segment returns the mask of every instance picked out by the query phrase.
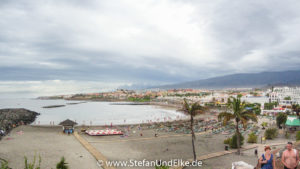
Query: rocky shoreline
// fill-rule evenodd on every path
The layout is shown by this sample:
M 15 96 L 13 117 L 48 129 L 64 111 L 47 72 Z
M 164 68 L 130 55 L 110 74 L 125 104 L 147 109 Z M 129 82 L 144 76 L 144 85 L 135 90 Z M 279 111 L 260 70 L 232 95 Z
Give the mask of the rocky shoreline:
M 39 115 L 39 113 L 25 109 L 21 108 L 19 109 L 0 109 L 0 140 L 5 135 L 9 133 L 11 129 L 15 127 L 20 125 L 24 125 L 32 123 L 36 118 L 37 115 Z

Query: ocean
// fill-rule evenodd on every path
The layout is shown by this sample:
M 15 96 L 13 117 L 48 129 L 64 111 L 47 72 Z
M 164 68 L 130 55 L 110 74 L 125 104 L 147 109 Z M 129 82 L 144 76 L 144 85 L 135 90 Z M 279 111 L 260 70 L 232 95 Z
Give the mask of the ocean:
M 34 124 L 49 125 L 53 123 L 57 124 L 64 120 L 69 119 L 75 121 L 79 124 L 92 125 L 100 125 L 123 124 L 132 124 L 153 122 L 162 121 L 173 120 L 177 119 L 188 118 L 180 112 L 178 112 L 174 109 L 166 109 L 161 107 L 150 105 L 115 105 L 110 102 L 75 101 L 59 100 L 50 100 L 28 99 L 0 99 L 0 108 L 23 108 L 37 112 L 41 114 L 37 118 Z M 50 106 L 53 105 L 65 105 L 64 107 L 48 108 L 42 108 L 45 106 Z M 73 103 L 80 103 L 78 104 L 71 104 Z

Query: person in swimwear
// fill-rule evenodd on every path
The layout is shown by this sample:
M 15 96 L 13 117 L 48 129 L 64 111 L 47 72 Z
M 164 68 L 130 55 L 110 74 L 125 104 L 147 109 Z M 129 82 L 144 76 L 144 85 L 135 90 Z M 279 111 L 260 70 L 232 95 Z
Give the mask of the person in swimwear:
M 288 142 L 286 148 L 287 148 L 282 154 L 282 158 L 281 160 L 284 166 L 284 169 L 297 169 L 297 168 L 299 161 L 299 154 L 297 150 L 295 149 L 293 149 L 293 145 L 292 142 Z

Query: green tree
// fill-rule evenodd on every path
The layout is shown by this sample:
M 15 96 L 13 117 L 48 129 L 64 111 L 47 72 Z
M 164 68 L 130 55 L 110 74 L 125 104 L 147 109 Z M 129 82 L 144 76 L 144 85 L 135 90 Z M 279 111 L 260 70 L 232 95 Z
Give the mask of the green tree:
M 193 124 L 194 126 L 194 118 L 196 115 L 206 113 L 204 112 L 208 109 L 206 107 L 202 106 L 198 103 L 197 102 L 190 104 L 185 98 L 184 101 L 183 106 L 183 110 L 186 114 L 190 115 L 190 125 L 192 137 L 192 145 L 193 151 L 194 161 L 196 161 L 196 154 L 194 142 L 196 138 L 195 139 L 194 129 Z
M 240 154 L 240 136 L 239 127 L 240 123 L 245 129 L 247 126 L 247 124 L 249 120 L 251 120 L 255 122 L 257 122 L 257 117 L 255 113 L 251 110 L 246 109 L 246 103 L 245 101 L 241 101 L 241 96 L 236 97 L 238 98 L 230 97 L 232 98 L 228 99 L 228 107 L 231 112 L 223 112 L 218 115 L 218 117 L 219 121 L 223 121 L 223 125 L 226 125 L 230 120 L 234 120 L 236 125 L 237 145 L 238 150 L 238 154 Z
M 278 102 L 271 102 L 269 103 L 264 103 L 264 109 L 267 110 L 271 110 L 278 105 Z
M 285 124 L 287 119 L 287 115 L 284 113 L 279 113 L 276 117 L 276 123 L 279 128 L 283 126 L 281 125 L 284 125 Z
M 299 118 L 300 109 L 300 105 L 298 104 L 293 104 L 292 107 L 292 111 L 293 113 L 294 111 Z
M 284 100 L 291 100 L 291 97 L 289 96 L 285 97 L 284 96 Z
M 62 157 L 60 162 L 58 164 L 57 162 L 56 169 L 68 169 L 67 162 L 66 164 L 65 159 L 66 158 Z

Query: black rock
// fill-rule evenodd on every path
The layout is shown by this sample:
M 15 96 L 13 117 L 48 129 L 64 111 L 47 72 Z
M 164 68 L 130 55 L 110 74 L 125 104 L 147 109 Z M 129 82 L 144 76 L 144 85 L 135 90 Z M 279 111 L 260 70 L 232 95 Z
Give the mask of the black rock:
M 22 109 L 0 109 L 0 140 L 2 136 L 6 134 L 15 126 L 17 126 L 21 124 L 29 124 L 35 121 L 37 115 L 39 115 L 39 113 L 35 112 L 25 109 L 21 108 Z

